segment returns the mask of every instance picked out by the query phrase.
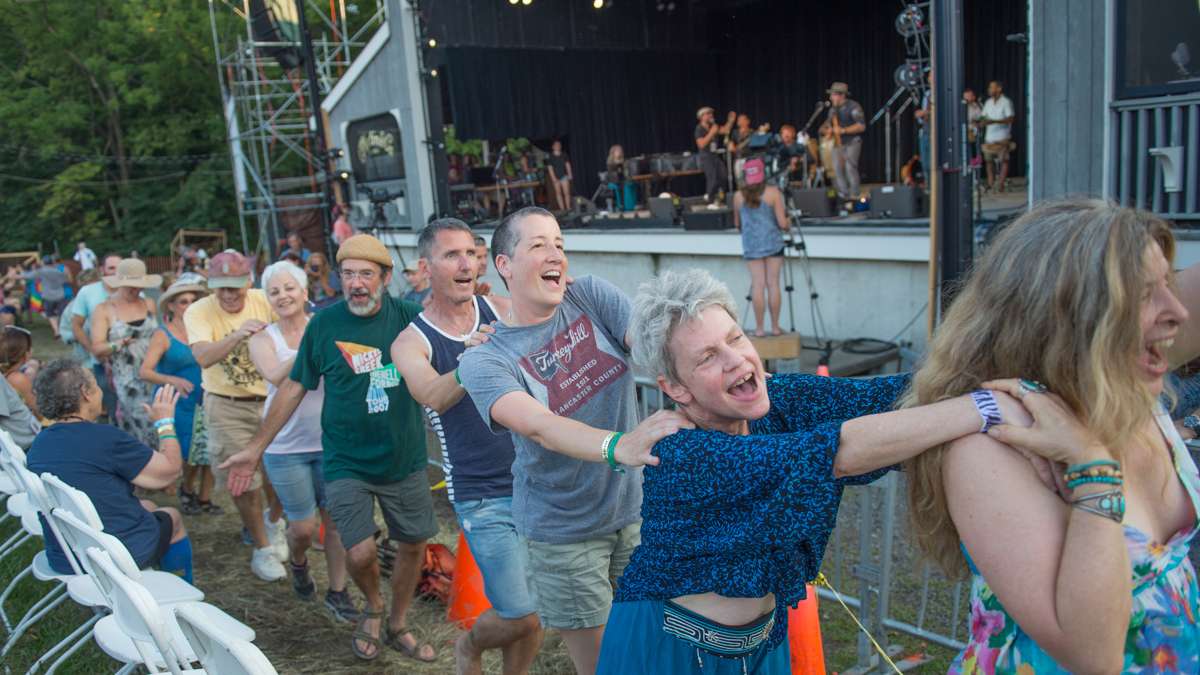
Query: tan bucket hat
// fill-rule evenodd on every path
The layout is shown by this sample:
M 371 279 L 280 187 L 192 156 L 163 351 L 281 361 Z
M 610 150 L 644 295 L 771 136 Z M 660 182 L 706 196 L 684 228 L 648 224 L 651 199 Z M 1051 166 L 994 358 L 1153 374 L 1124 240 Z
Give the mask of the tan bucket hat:
M 160 286 L 162 282 L 162 276 L 157 274 L 147 274 L 146 264 L 141 260 L 134 258 L 127 258 L 120 261 L 116 269 L 116 274 L 102 277 L 104 282 L 110 288 L 132 287 L 137 288 L 151 288 Z

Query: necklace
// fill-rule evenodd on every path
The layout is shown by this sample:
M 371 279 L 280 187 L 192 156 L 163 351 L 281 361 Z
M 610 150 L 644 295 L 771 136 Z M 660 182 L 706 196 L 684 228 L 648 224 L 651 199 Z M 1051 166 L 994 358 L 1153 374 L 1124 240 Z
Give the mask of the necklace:
M 79 422 L 86 422 L 89 421 L 77 415 L 67 415 L 55 421 L 62 422 L 76 421 Z

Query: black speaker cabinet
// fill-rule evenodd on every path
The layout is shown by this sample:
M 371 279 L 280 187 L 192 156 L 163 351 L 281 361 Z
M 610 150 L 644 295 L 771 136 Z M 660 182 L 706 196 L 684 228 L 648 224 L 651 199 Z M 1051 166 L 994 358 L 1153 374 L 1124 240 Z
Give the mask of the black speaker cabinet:
M 792 201 L 793 208 L 800 210 L 804 217 L 832 217 L 834 213 L 834 204 L 827 188 L 791 188 L 789 191 Z
M 675 208 L 672 197 L 650 197 L 648 200 L 649 209 L 652 217 L 660 219 L 673 220 L 675 216 Z
M 727 209 L 703 209 L 684 212 L 684 229 L 690 231 L 705 231 L 724 230 L 733 228 L 732 212 Z
M 888 184 L 871 189 L 870 204 L 872 218 L 917 218 L 925 215 L 921 206 L 921 191 L 919 187 L 897 184 Z

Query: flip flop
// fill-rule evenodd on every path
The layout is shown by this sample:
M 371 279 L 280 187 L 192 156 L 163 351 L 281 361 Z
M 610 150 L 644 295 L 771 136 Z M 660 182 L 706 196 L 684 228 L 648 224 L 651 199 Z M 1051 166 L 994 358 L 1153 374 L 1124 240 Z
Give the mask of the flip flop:
M 370 661 L 377 659 L 382 652 L 382 644 L 380 638 L 372 635 L 364 629 L 365 621 L 372 619 L 381 619 L 381 626 L 386 612 L 382 610 L 375 611 L 364 609 L 352 635 L 351 646 L 353 654 L 361 660 Z M 364 642 L 375 647 L 374 653 L 368 653 L 359 647 L 358 642 Z
M 428 646 L 433 650 L 433 646 L 427 643 L 423 644 L 413 634 L 415 645 L 414 647 L 407 647 L 402 643 L 401 639 L 404 635 L 412 633 L 407 627 L 404 627 L 393 632 L 390 628 L 385 629 L 385 636 L 384 643 L 407 657 L 420 662 L 429 663 L 436 661 L 437 657 L 435 651 L 433 656 L 427 659 L 420 656 L 420 652 L 423 647 Z

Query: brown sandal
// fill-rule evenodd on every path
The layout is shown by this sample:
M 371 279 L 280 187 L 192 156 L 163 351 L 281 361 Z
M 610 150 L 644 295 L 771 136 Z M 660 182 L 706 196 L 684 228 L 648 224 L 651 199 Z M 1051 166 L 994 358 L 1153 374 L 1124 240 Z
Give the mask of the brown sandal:
M 384 643 L 409 658 L 426 663 L 431 663 L 437 660 L 436 650 L 434 650 L 432 645 L 428 643 L 422 644 L 413 634 L 415 645 L 414 647 L 406 647 L 401 640 L 404 635 L 411 634 L 410 628 L 404 627 L 393 632 L 390 628 L 385 628 L 385 636 Z M 427 659 L 420 656 L 420 650 L 427 645 L 433 653 L 431 657 Z
M 357 658 L 366 661 L 372 661 L 379 657 L 382 651 L 382 644 L 380 638 L 372 635 L 364 629 L 365 621 L 372 619 L 381 619 L 381 629 L 387 630 L 383 623 L 385 615 L 384 610 L 373 611 L 368 609 L 364 609 L 353 633 L 351 643 L 352 651 Z M 374 653 L 369 654 L 358 646 L 359 641 L 374 646 Z

